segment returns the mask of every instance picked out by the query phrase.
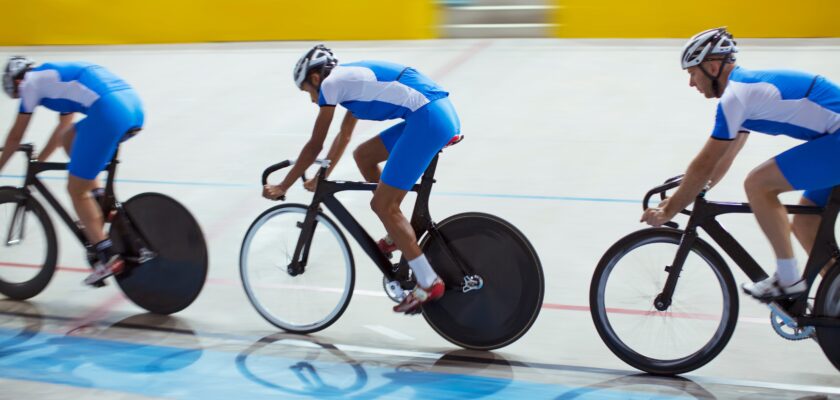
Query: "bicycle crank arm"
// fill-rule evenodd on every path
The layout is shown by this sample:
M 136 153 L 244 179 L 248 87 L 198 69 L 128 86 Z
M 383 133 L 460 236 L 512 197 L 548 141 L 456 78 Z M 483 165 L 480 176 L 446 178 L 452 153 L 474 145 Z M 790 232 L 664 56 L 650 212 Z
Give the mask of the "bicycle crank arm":
M 787 313 L 784 308 L 779 305 L 775 302 L 768 303 L 768 305 L 772 312 L 779 316 L 780 320 L 787 326 L 794 329 L 800 327 L 796 320 Z

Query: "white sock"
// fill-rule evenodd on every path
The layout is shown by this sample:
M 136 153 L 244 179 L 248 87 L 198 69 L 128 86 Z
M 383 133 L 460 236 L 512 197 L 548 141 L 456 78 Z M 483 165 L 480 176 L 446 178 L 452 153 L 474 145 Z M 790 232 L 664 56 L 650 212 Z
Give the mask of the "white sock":
M 429 288 L 438 276 L 434 271 L 424 254 L 422 254 L 418 257 L 408 261 L 409 266 L 415 274 L 418 284 L 423 288 Z
M 794 257 L 789 259 L 777 259 L 777 269 L 776 274 L 779 280 L 780 285 L 785 286 L 790 286 L 797 282 L 800 278 L 800 273 L 797 265 L 797 261 Z

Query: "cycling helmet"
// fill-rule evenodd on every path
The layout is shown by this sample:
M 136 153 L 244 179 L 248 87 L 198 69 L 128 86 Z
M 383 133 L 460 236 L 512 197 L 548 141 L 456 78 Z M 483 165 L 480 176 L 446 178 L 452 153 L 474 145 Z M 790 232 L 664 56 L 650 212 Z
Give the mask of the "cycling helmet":
M 297 87 L 301 89 L 303 83 L 312 69 L 326 67 L 328 70 L 338 64 L 338 59 L 335 58 L 331 50 L 321 44 L 315 46 L 304 54 L 298 61 L 295 66 L 293 72 L 293 78 Z
M 721 27 L 704 31 L 693 36 L 685 45 L 682 53 L 681 64 L 683 69 L 698 65 L 712 56 L 723 56 L 724 62 L 733 62 L 735 59 L 733 54 L 739 51 L 731 33 L 728 32 L 725 27 Z
M 9 59 L 4 70 L 3 79 L 3 89 L 9 97 L 14 97 L 15 87 L 14 81 L 22 78 L 23 74 L 35 63 L 33 61 L 22 56 L 11 56 Z
M 719 68 L 716 76 L 712 76 L 703 66 L 702 63 L 712 57 L 717 56 L 725 64 L 735 62 L 735 58 L 734 53 L 738 52 L 735 42 L 731 33 L 728 32 L 725 27 L 721 27 L 704 31 L 693 36 L 686 44 L 683 50 L 681 60 L 682 69 L 687 69 L 690 67 L 697 66 L 702 71 L 705 76 L 711 80 L 712 88 L 718 97 L 721 95 L 720 78 L 724 68 Z

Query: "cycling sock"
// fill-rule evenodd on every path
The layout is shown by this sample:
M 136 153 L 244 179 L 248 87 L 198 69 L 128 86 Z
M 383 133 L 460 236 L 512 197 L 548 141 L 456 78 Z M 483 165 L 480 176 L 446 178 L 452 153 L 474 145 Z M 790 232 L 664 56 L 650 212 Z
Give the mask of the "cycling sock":
M 797 266 L 797 261 L 794 257 L 789 259 L 777 259 L 777 269 L 776 273 L 780 285 L 785 286 L 790 286 L 797 282 L 800 278 L 800 273 Z
M 95 249 L 97 253 L 98 258 L 103 264 L 108 262 L 114 254 L 112 246 L 112 241 L 109 239 L 105 239 L 95 245 Z
M 422 254 L 418 257 L 408 261 L 409 266 L 415 274 L 418 284 L 423 288 L 429 288 L 438 276 L 432 268 L 424 254 Z

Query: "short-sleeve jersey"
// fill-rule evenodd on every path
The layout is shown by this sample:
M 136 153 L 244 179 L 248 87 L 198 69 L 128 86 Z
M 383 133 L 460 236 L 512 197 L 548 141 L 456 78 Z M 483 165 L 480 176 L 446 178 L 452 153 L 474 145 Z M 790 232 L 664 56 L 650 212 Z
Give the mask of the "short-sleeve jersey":
M 380 61 L 363 61 L 336 66 L 323 81 L 321 85 L 318 104 L 322 106 L 334 106 L 339 104 L 346 108 L 357 118 L 368 120 L 386 120 L 406 117 L 430 102 L 449 96 L 447 92 L 429 78 L 412 68 L 393 63 Z
M 840 130 L 840 87 L 822 76 L 802 72 L 778 70 L 752 71 L 737 66 L 731 73 L 726 87 L 718 105 L 715 126 L 712 134 L 713 138 L 728 140 L 734 139 L 740 130 L 755 131 L 772 135 L 784 135 L 803 140 L 809 141 Z
M 70 113 L 77 112 L 86 114 L 91 105 L 101 97 L 109 93 L 121 90 L 132 89 L 128 84 L 103 67 L 93 64 L 81 62 L 62 62 L 60 63 L 46 63 L 27 72 L 19 87 L 21 113 L 32 113 L 37 106 L 41 105 L 61 113 Z

